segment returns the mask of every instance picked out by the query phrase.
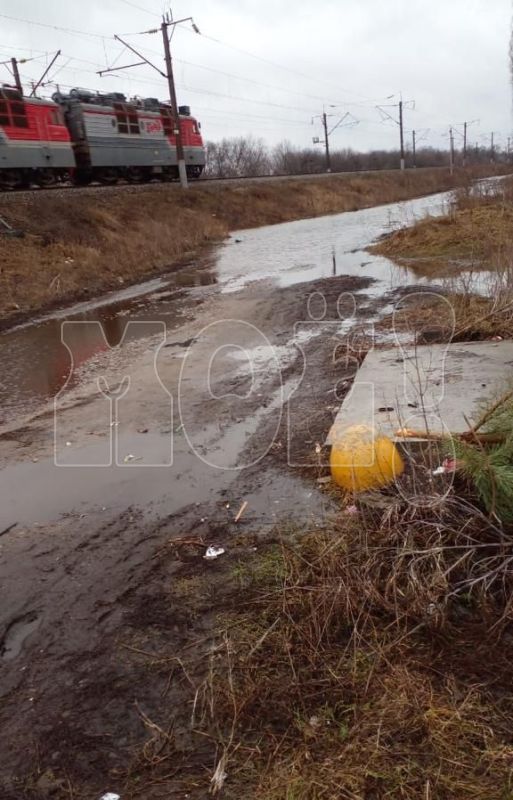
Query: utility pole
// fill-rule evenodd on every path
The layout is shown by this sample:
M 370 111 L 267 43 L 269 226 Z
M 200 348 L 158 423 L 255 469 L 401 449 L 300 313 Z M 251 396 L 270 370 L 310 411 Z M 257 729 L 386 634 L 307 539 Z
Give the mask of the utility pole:
M 330 173 L 332 168 L 331 161 L 331 157 L 329 139 L 332 133 L 339 127 L 351 127 L 359 123 L 349 112 L 344 113 L 342 116 L 330 130 L 329 127 L 329 117 L 334 115 L 326 113 L 324 106 L 323 109 L 323 113 L 312 118 L 312 125 L 316 119 L 320 119 L 323 127 L 324 135 L 325 156 L 326 164 L 326 172 Z M 320 144 L 320 140 L 319 137 L 313 137 L 313 144 Z M 349 119 L 348 124 L 343 125 L 344 121 Z M 336 105 L 330 105 L 331 108 L 336 108 Z
M 464 168 L 466 166 L 467 146 L 467 126 L 468 124 L 466 120 L 464 123 L 463 148 L 463 159 L 462 163 Z
M 23 95 L 23 89 L 19 72 L 18 67 L 18 61 L 14 56 L 11 60 L 12 73 L 17 90 Z
M 453 128 L 451 127 L 449 132 L 450 140 L 450 174 L 453 175 L 454 169 L 454 143 Z
M 326 172 L 331 173 L 331 158 L 329 146 L 329 136 L 328 127 L 327 116 L 326 112 L 323 112 L 322 119 L 324 131 L 325 144 L 326 162 Z
M 414 129 L 412 132 L 412 165 L 414 169 L 415 169 L 417 165 L 416 162 L 416 132 Z
M 180 182 L 182 188 L 188 188 L 187 174 L 184 153 L 180 120 L 177 101 L 170 47 L 170 40 L 168 34 L 168 28 L 170 24 L 174 24 L 170 20 L 163 17 L 161 28 L 163 38 L 166 68 L 172 110 L 174 119 L 178 167 Z
M 490 145 L 490 158 L 491 162 L 494 162 L 495 158 L 494 149 L 494 133 L 492 130 L 491 134 Z
M 508 136 L 507 141 L 507 157 L 508 163 L 510 159 L 511 147 L 511 136 Z
M 400 130 L 400 168 L 402 172 L 405 168 L 404 134 L 404 108 L 415 109 L 415 102 L 414 100 L 403 102 L 402 97 L 399 102 L 394 104 L 376 106 L 377 109 L 382 116 L 383 121 L 388 119 L 397 124 Z M 398 108 L 398 118 L 397 118 L 385 110 L 388 108 Z
M 403 117 L 403 103 L 402 98 L 399 102 L 399 116 L 400 138 L 400 167 L 401 171 L 404 171 L 405 167 L 404 142 Z

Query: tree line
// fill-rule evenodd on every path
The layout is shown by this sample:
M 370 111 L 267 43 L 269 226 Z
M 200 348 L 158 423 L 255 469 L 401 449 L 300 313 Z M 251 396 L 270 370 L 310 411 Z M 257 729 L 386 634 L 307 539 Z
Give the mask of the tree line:
M 238 177 L 243 176 L 309 174 L 325 172 L 326 168 L 325 149 L 309 147 L 302 148 L 285 141 L 273 147 L 269 147 L 262 138 L 246 137 L 225 138 L 217 142 L 207 142 L 207 163 L 205 175 L 209 177 Z M 374 150 L 367 152 L 359 152 L 348 148 L 331 151 L 331 172 L 360 171 L 382 169 L 397 169 L 400 159 L 399 150 Z M 448 150 L 425 146 L 417 148 L 414 164 L 412 150 L 406 152 L 406 167 L 429 167 L 446 166 L 450 163 Z M 466 160 L 468 164 L 482 164 L 494 161 L 506 161 L 510 159 L 508 152 L 497 149 L 492 153 L 490 148 L 472 146 L 468 148 Z M 454 155 L 455 165 L 461 165 L 463 161 L 463 154 L 461 150 L 456 150 Z

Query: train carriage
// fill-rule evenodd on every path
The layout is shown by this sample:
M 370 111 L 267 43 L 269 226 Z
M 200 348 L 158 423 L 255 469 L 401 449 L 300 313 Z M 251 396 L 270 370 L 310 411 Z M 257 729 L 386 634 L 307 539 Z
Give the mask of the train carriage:
M 30 97 L 24 97 L 17 89 L 3 86 L 0 90 L 0 188 L 15 188 L 29 185 L 33 182 L 42 185 L 47 185 L 62 177 L 67 177 L 75 165 L 74 155 L 69 133 L 60 106 L 53 101 Z
M 62 106 L 73 144 L 76 161 L 75 182 L 84 184 L 96 179 L 104 183 L 114 183 L 121 177 L 136 183 L 156 177 L 171 179 L 178 176 L 176 144 L 173 115 L 170 107 L 153 98 L 128 102 L 122 93 L 100 95 L 77 89 L 66 96 L 55 94 L 54 99 Z M 180 107 L 180 126 L 188 177 L 200 177 L 205 163 L 205 151 L 198 123 L 190 114 L 189 107 Z

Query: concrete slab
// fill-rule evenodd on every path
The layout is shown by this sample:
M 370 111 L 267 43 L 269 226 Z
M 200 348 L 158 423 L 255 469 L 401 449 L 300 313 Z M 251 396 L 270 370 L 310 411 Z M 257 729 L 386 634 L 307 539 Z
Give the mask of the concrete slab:
M 487 402 L 513 386 L 513 340 L 498 342 L 475 342 L 413 346 L 401 345 L 391 348 L 374 350 L 368 353 L 357 373 L 351 392 L 345 398 L 327 438 L 327 444 L 333 444 L 339 432 L 350 425 L 365 424 L 396 440 L 401 441 L 394 433 L 401 427 L 428 432 L 462 432 L 468 428 L 467 420 L 476 421 Z

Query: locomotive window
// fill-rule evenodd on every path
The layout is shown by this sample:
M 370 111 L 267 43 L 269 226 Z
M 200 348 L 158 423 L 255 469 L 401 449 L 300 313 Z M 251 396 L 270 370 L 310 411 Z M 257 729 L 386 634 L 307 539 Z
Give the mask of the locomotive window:
M 137 111 L 130 109 L 129 108 L 128 113 L 129 132 L 132 134 L 140 134 L 139 122 L 138 118 Z
M 128 108 L 120 103 L 115 103 L 114 106 L 118 131 L 121 134 L 139 134 L 140 132 L 137 111 L 131 108 Z
M 162 109 L 161 112 L 161 116 L 163 127 L 164 135 L 169 136 L 173 135 L 173 120 L 170 111 Z
M 60 110 L 58 109 L 52 109 L 50 113 L 50 123 L 53 125 L 63 125 L 64 123 L 63 117 Z
M 0 99 L 0 124 L 7 125 L 12 125 L 21 128 L 28 128 L 29 126 L 25 104 L 17 98 L 9 101 L 6 99 Z M 11 96 L 8 91 L 4 90 L 3 97 L 10 98 Z

